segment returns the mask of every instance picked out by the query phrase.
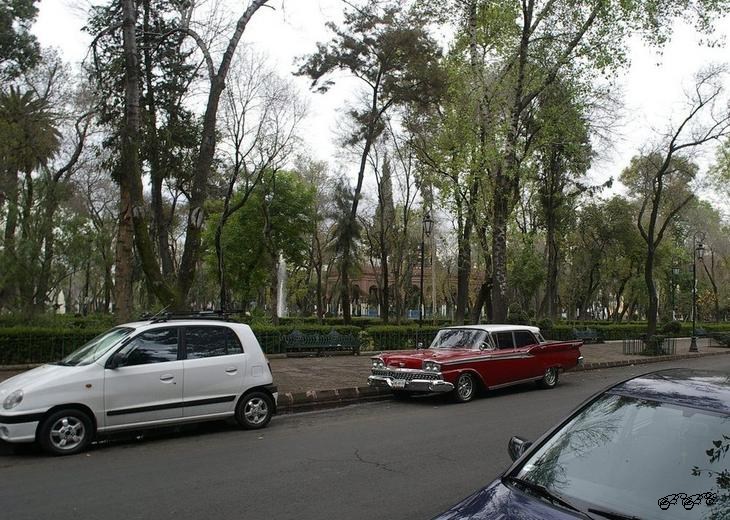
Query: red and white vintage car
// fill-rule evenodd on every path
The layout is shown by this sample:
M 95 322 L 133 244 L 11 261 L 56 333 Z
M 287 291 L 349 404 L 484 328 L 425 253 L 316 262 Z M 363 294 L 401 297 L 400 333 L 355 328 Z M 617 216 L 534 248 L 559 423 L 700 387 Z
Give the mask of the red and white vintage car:
M 470 401 L 479 389 L 493 389 L 511 385 L 534 381 L 544 388 L 551 388 L 557 385 L 560 372 L 571 369 L 584 361 L 580 351 L 583 341 L 556 342 L 544 340 L 537 327 L 514 325 L 473 325 L 446 328 L 439 331 L 429 348 L 406 352 L 383 353 L 372 358 L 372 375 L 367 379 L 370 386 L 390 388 L 397 396 L 412 393 L 441 393 L 452 392 L 455 399 L 460 402 Z

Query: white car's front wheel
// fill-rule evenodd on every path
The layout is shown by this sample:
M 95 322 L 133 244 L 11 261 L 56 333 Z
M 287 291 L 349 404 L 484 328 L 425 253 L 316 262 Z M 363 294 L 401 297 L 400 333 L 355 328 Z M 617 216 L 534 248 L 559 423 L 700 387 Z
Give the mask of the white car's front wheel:
M 87 447 L 93 436 L 93 423 L 86 413 L 76 409 L 62 409 L 51 414 L 42 421 L 37 434 L 37 440 L 42 449 L 50 454 L 59 456 L 79 453 Z

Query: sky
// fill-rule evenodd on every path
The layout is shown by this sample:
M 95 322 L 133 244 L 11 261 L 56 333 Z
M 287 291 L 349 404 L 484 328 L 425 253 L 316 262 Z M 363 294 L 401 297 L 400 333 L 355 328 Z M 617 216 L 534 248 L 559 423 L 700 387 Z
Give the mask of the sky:
M 673 38 L 661 51 L 647 46 L 637 39 L 630 42 L 630 66 L 619 75 L 614 86 L 624 105 L 611 147 L 604 150 L 591 169 L 590 176 L 597 183 L 617 177 L 630 160 L 673 120 L 677 120 L 684 111 L 685 91 L 693 85 L 693 76 L 701 67 L 711 63 L 721 64 L 727 61 L 728 51 L 727 45 L 710 48 L 702 43 L 701 37 L 691 28 L 679 21 L 675 27 Z M 274 0 L 271 4 L 275 9 L 260 9 L 247 27 L 243 41 L 268 54 L 281 75 L 288 75 L 296 69 L 294 62 L 297 57 L 314 51 L 316 43 L 329 37 L 324 22 L 341 19 L 343 4 L 341 0 Z M 338 157 L 337 133 L 342 116 L 343 105 L 352 94 L 353 83 L 341 82 L 326 95 L 310 93 L 305 78 L 295 78 L 309 105 L 309 114 L 300 130 L 306 146 L 316 159 L 332 161 Z M 68 62 L 79 62 L 85 57 L 90 39 L 81 29 L 85 22 L 83 7 L 89 4 L 87 0 L 41 0 L 39 16 L 33 30 L 43 45 L 57 47 Z M 730 42 L 730 18 L 716 22 L 717 31 L 713 39 Z M 707 147 L 698 162 L 704 170 L 712 162 L 712 147 Z M 724 203 L 715 197 L 714 202 L 728 214 Z M 702 196 L 713 198 L 712 191 L 706 190 Z M 621 187 L 617 186 L 613 190 L 621 192 Z

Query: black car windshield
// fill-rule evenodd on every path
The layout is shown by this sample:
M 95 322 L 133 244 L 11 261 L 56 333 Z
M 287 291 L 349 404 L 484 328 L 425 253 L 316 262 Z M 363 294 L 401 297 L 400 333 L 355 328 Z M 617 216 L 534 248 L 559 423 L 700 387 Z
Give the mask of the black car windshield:
M 465 328 L 461 329 L 443 329 L 439 331 L 430 346 L 433 349 L 473 348 L 477 348 L 487 341 L 486 336 L 486 332 L 478 329 L 469 329 Z
M 657 518 L 676 520 L 717 520 L 730 518 L 730 474 L 728 470 L 730 459 L 730 417 L 701 410 L 623 396 L 607 394 L 597 400 L 554 435 L 517 471 L 516 476 L 543 487 L 587 511 L 596 510 L 609 511 L 643 519 Z
M 113 346 L 133 332 L 134 329 L 126 327 L 117 327 L 110 330 L 96 337 L 79 348 L 59 362 L 55 363 L 60 365 L 69 366 L 86 365 L 94 362 L 109 350 Z

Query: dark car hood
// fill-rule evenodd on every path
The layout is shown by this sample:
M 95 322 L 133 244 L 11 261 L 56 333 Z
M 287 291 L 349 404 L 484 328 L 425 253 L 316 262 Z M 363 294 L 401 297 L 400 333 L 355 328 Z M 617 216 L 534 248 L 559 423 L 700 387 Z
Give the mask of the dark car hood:
M 566 510 L 554 507 L 541 499 L 502 484 L 501 480 L 497 480 L 488 486 L 476 492 L 445 512 L 434 518 L 434 520 L 455 520 L 459 519 L 488 520 L 574 520 L 582 517 L 572 514 Z

